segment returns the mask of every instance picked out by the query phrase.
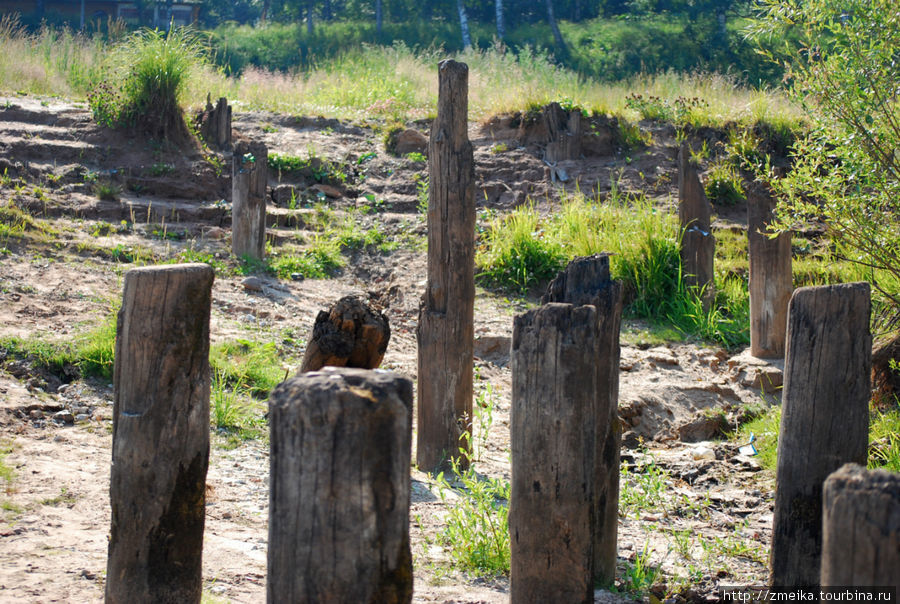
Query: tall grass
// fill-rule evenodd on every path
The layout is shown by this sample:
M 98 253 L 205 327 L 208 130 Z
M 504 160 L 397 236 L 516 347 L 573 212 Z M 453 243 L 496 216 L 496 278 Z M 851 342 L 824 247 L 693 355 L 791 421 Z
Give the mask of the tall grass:
M 232 78 L 210 65 L 196 66 L 187 80 L 182 99 L 198 107 L 210 93 L 229 97 L 239 110 L 252 108 L 288 113 L 354 119 L 376 117 L 391 120 L 408 120 L 431 116 L 436 112 L 437 90 L 436 62 L 452 56 L 469 64 L 470 118 L 480 120 L 498 113 L 516 111 L 555 100 L 566 100 L 589 111 L 622 114 L 634 120 L 640 116 L 625 104 L 628 93 L 655 95 L 673 102 L 678 98 L 700 97 L 709 103 L 697 121 L 720 124 L 729 121 L 752 123 L 762 120 L 772 123 L 797 122 L 801 113 L 778 91 L 742 87 L 734 77 L 706 73 L 641 76 L 610 84 L 587 79 L 554 63 L 546 54 L 525 49 L 516 54 L 495 48 L 452 54 L 436 49 L 414 50 L 399 42 L 391 46 L 365 45 L 348 50 L 328 59 L 310 61 L 307 69 L 295 72 L 273 72 L 251 67 Z M 18 91 L 83 98 L 114 68 L 106 58 L 116 46 L 109 46 L 99 38 L 89 38 L 63 30 L 43 29 L 32 35 L 7 18 L 0 27 L 0 91 L 8 93 Z M 142 43 L 165 34 L 136 33 Z

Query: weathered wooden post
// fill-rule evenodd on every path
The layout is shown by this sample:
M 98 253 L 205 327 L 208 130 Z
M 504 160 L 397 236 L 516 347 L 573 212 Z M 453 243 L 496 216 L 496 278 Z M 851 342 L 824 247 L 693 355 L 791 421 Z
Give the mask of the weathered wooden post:
M 409 531 L 412 382 L 389 372 L 331 367 L 287 380 L 274 389 L 270 398 L 271 449 L 267 597 L 268 603 L 294 602 L 395 604 L 411 602 L 413 581 Z
M 582 152 L 581 142 L 582 132 L 582 114 L 578 108 L 567 112 L 558 102 L 553 102 L 544 107 L 542 111 L 542 119 L 543 125 L 547 132 L 548 142 L 545 149 L 544 160 L 551 163 L 565 160 L 580 159 Z
M 867 454 L 871 355 L 871 336 L 869 331 L 870 289 L 866 282 L 839 285 L 801 288 L 794 292 L 789 308 L 781 424 L 779 437 L 771 567 L 773 587 L 818 586 L 822 540 L 822 487 L 828 475 L 845 463 L 865 463 Z
M 761 183 L 754 182 L 747 187 L 748 211 L 750 318 L 751 355 L 761 358 L 782 358 L 785 353 L 785 334 L 788 305 L 793 287 L 791 261 L 791 236 L 788 231 L 771 239 L 767 233 L 768 226 L 773 223 L 776 201 Z
M 618 417 L 618 400 L 620 345 L 619 339 L 622 309 L 622 283 L 610 279 L 609 257 L 606 253 L 587 257 L 575 258 L 551 283 L 541 301 L 542 305 L 556 302 L 577 305 L 591 305 L 596 308 L 599 338 L 595 362 L 598 370 L 598 387 L 596 394 L 595 440 L 593 497 L 595 522 L 593 544 L 595 583 L 608 584 L 614 580 L 616 570 L 621 428 Z
M 553 303 L 515 317 L 512 347 L 512 400 L 510 430 L 512 454 L 512 472 L 509 520 L 511 543 L 510 593 L 512 604 L 523 602 L 564 603 L 593 602 L 595 510 L 594 505 L 597 393 L 601 388 L 597 360 L 601 341 L 596 307 L 589 305 L 577 307 Z
M 301 373 L 318 370 L 325 366 L 343 366 L 367 369 L 374 369 L 379 366 L 386 352 L 391 333 L 387 316 L 355 296 L 345 296 L 340 299 L 327 311 L 320 311 L 317 315 L 299 371 Z
M 200 134 L 204 141 L 212 147 L 223 150 L 227 149 L 231 146 L 232 138 L 232 110 L 225 97 L 220 97 L 214 108 L 211 102 L 211 98 L 208 93 L 205 111 L 200 116 Z
M 695 288 L 701 293 L 704 307 L 709 309 L 715 299 L 714 258 L 715 250 L 715 240 L 711 230 L 711 221 L 712 209 L 703 189 L 696 167 L 691 164 L 689 147 L 684 142 L 679 150 L 678 161 L 679 217 L 682 233 L 680 253 L 682 264 L 683 279 L 687 288 Z
M 467 457 L 459 454 L 460 448 L 471 448 L 465 434 L 471 434 L 473 385 L 474 341 L 474 240 L 475 218 L 473 149 L 467 135 L 468 66 L 448 59 L 439 64 L 439 92 L 437 116 L 432 126 L 429 144 L 428 264 L 427 284 L 420 309 L 417 332 L 418 348 L 418 390 L 417 465 L 427 471 L 449 468 L 450 458 L 456 458 L 464 469 L 468 463 Z
M 200 602 L 202 593 L 201 561 L 205 511 L 205 484 L 209 452 L 209 325 L 213 271 L 206 263 L 132 269 L 126 272 L 122 306 L 118 316 L 115 356 L 112 462 L 110 479 L 111 523 L 105 597 L 106 603 L 157 602 L 173 603 Z
M 232 182 L 232 251 L 236 257 L 246 256 L 258 260 L 264 259 L 265 250 L 267 163 L 267 147 L 261 144 L 250 144 L 242 142 L 235 146 L 233 157 Z
M 880 470 L 868 471 L 862 466 L 846 464 L 826 479 L 823 490 L 823 539 L 821 573 L 821 586 L 826 587 L 849 586 L 872 586 L 893 587 L 896 595 L 900 589 L 900 474 Z

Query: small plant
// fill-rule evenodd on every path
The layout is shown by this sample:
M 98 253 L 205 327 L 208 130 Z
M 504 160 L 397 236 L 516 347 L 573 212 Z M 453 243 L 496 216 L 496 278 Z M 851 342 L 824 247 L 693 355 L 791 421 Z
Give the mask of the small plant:
M 705 190 L 707 196 L 712 203 L 724 205 L 734 205 L 746 200 L 741 178 L 733 166 L 726 161 L 720 160 L 710 165 L 707 175 Z
M 618 124 L 620 138 L 625 149 L 639 149 L 651 145 L 653 141 L 651 133 L 643 131 L 638 124 L 632 124 L 624 119 L 619 119 Z
M 121 188 L 117 185 L 113 183 L 104 181 L 96 181 L 93 186 L 93 192 L 98 199 L 105 201 L 117 201 L 121 193 Z
M 496 403 L 496 396 L 493 391 L 493 385 L 489 382 L 484 382 L 476 395 L 473 407 L 473 411 L 475 418 L 475 425 L 477 437 L 475 451 L 475 457 L 476 461 L 480 461 L 489 441 L 490 431 L 493 424 L 493 413 Z
M 155 177 L 164 176 L 172 173 L 176 168 L 171 164 L 161 162 L 157 162 L 150 166 L 149 171 L 150 175 Z
M 622 587 L 628 592 L 637 596 L 641 596 L 655 584 L 660 576 L 661 570 L 659 566 L 651 565 L 650 558 L 654 552 L 649 549 L 649 542 L 646 542 L 641 552 L 635 556 L 635 561 L 626 563 L 626 567 L 622 583 Z
M 418 163 L 424 163 L 427 161 L 427 157 L 423 154 L 419 152 L 411 152 L 406 155 L 407 159 L 413 162 Z
M 510 149 L 507 143 L 501 143 L 494 144 L 490 149 L 491 154 L 499 154 L 507 152 Z
M 450 507 L 444 528 L 437 540 L 448 550 L 450 557 L 458 567 L 479 573 L 498 574 L 508 574 L 510 565 L 510 546 L 508 526 L 508 504 L 510 493 L 510 484 L 504 480 L 481 477 L 470 467 L 462 472 L 454 459 L 452 463 L 452 475 L 460 491 L 459 499 L 449 500 L 446 493 L 453 488 L 441 472 L 437 478 L 441 500 Z
M 225 370 L 221 369 L 213 371 L 210 400 L 211 420 L 216 429 L 224 433 L 234 433 L 244 436 L 250 436 L 259 431 L 262 418 L 255 417 L 252 407 L 243 401 L 250 399 L 250 392 L 239 380 L 231 385 L 228 384 L 228 376 Z
M 416 185 L 417 195 L 417 209 L 420 214 L 427 214 L 429 199 L 429 177 L 425 175 L 414 174 L 413 178 Z
M 265 133 L 276 133 L 278 132 L 278 128 L 273 125 L 269 123 L 267 123 L 262 126 L 262 131 Z
M 650 454 L 645 454 L 649 459 L 636 472 L 623 464 L 620 474 L 620 509 L 638 516 L 641 512 L 658 510 L 664 506 L 663 495 L 671 479 L 667 471 L 656 464 L 655 460 Z

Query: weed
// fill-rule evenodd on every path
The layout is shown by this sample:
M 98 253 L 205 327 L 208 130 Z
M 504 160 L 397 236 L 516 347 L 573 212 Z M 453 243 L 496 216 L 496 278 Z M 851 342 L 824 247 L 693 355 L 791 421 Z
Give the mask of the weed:
M 619 502 L 620 508 L 626 514 L 631 513 L 638 517 L 642 512 L 658 510 L 664 506 L 663 495 L 671 479 L 667 471 L 656 464 L 655 459 L 650 455 L 645 453 L 645 457 L 650 458 L 638 468 L 632 469 L 625 465 L 620 468 L 620 493 Z
M 261 414 L 254 413 L 253 406 L 249 403 L 250 397 L 250 391 L 238 380 L 229 386 L 229 376 L 223 368 L 213 371 L 211 385 L 211 421 L 218 431 L 238 436 L 244 439 L 261 436 L 264 431 L 264 421 Z
M 473 411 L 475 418 L 475 432 L 477 436 L 475 444 L 475 460 L 480 461 L 489 441 L 490 434 L 490 430 L 493 424 L 493 412 L 496 405 L 497 399 L 490 382 L 485 381 L 480 386 L 474 400 Z
M 258 397 L 266 396 L 270 390 L 284 379 L 283 361 L 275 344 L 270 342 L 261 342 L 240 339 L 218 343 L 210 348 L 210 363 L 212 371 L 217 375 L 222 385 L 227 385 Z
M 121 193 L 121 188 L 117 185 L 113 183 L 101 181 L 94 182 L 93 189 L 94 195 L 99 199 L 105 201 L 117 201 Z
M 628 592 L 637 596 L 643 596 L 644 592 L 648 591 L 657 581 L 661 573 L 661 567 L 652 565 L 650 561 L 651 556 L 654 552 L 649 549 L 649 542 L 646 542 L 641 552 L 635 556 L 635 561 L 626 563 L 625 572 L 623 576 L 622 587 Z
M 425 175 L 414 174 L 413 178 L 416 185 L 417 195 L 417 209 L 420 214 L 427 214 L 429 201 L 429 177 Z
M 450 500 L 446 494 L 453 488 L 442 473 L 437 476 L 440 498 L 449 508 L 444 527 L 438 539 L 447 549 L 450 557 L 460 568 L 480 573 L 505 574 L 509 572 L 510 558 L 510 546 L 508 526 L 508 504 L 510 493 L 510 484 L 500 479 L 480 477 L 471 466 L 466 471 L 461 471 L 455 459 L 452 463 L 452 476 L 459 489 L 458 498 Z
M 639 149 L 651 145 L 653 141 L 652 136 L 649 132 L 643 131 L 638 124 L 632 124 L 623 118 L 618 120 L 618 125 L 620 138 L 622 145 L 625 149 Z
M 427 157 L 423 154 L 419 152 L 411 152 L 406 155 L 407 159 L 413 162 L 418 163 L 424 163 L 427 161 Z
M 746 200 L 741 178 L 733 166 L 725 160 L 720 160 L 710 165 L 707 175 L 705 190 L 707 196 L 712 203 L 724 205 L 734 205 Z
M 49 498 L 44 499 L 39 502 L 42 505 L 54 507 L 62 505 L 70 507 L 77 501 L 76 496 L 69 492 L 66 487 L 61 487 L 59 495 Z
M 490 148 L 490 152 L 493 154 L 499 154 L 507 152 L 509 149 L 508 143 L 497 143 Z
M 161 162 L 157 162 L 150 166 L 148 171 L 150 175 L 156 177 L 168 175 L 174 172 L 175 168 L 174 165 L 166 163 Z

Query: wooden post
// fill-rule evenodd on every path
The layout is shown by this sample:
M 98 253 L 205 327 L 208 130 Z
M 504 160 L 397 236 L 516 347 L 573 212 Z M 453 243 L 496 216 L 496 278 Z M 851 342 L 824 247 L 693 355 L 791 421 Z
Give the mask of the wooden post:
M 687 288 L 697 288 L 701 293 L 704 306 L 708 311 L 715 299 L 714 259 L 715 249 L 715 240 L 711 230 L 711 218 L 712 210 L 700 181 L 696 168 L 691 164 L 689 147 L 684 142 L 679 150 L 678 161 L 679 216 L 682 233 L 680 253 L 682 264 L 682 275 Z
M 471 448 L 465 434 L 471 434 L 472 414 L 474 346 L 474 240 L 475 218 L 473 150 L 467 136 L 468 66 L 448 59 L 439 64 L 439 95 L 437 116 L 432 126 L 429 144 L 428 265 L 427 285 L 420 309 L 417 333 L 418 347 L 418 395 L 417 462 L 420 469 L 427 471 L 447 469 L 451 458 L 456 458 L 463 469 L 469 464 L 467 458 L 459 454 L 460 448 Z
M 319 311 L 298 373 L 320 370 L 323 366 L 343 366 L 367 369 L 376 369 L 383 359 L 390 339 L 390 329 L 387 317 L 355 296 L 344 296 L 327 311 Z
M 225 97 L 219 98 L 215 107 L 212 106 L 210 95 L 208 93 L 206 107 L 199 119 L 200 135 L 207 144 L 215 148 L 223 150 L 230 148 L 232 140 L 232 110 Z
M 594 306 L 597 311 L 599 341 L 597 351 L 598 388 L 596 392 L 595 442 L 593 495 L 595 523 L 593 545 L 595 582 L 605 585 L 614 581 L 616 568 L 619 486 L 619 464 L 622 431 L 618 416 L 618 400 L 620 345 L 619 338 L 622 309 L 622 283 L 610 279 L 609 257 L 606 253 L 587 257 L 575 258 L 551 283 L 547 292 L 542 298 L 541 304 L 557 302 L 579 306 L 588 304 Z
M 793 294 L 789 309 L 781 425 L 779 437 L 771 567 L 773 587 L 818 586 L 822 538 L 822 487 L 827 476 L 845 463 L 865 463 L 867 454 L 871 355 L 871 336 L 869 331 L 870 289 L 866 282 L 829 286 L 800 288 Z
M 509 520 L 511 543 L 510 595 L 512 604 L 529 602 L 558 603 L 593 602 L 595 510 L 594 505 L 597 394 L 601 387 L 597 362 L 600 334 L 596 307 L 589 305 L 577 307 L 567 304 L 549 304 L 515 317 L 512 347 L 512 400 L 510 430 L 512 454 L 512 472 Z
M 233 158 L 232 183 L 232 251 L 236 257 L 246 256 L 258 260 L 264 259 L 265 250 L 267 162 L 267 148 L 261 144 L 249 144 L 241 142 L 235 147 Z
M 553 102 L 544 107 L 542 113 L 543 124 L 547 131 L 548 139 L 544 155 L 544 160 L 552 164 L 562 160 L 572 160 L 581 158 L 582 116 L 581 111 L 576 109 L 571 111 L 564 110 L 559 103 Z
M 125 274 L 123 300 L 118 317 L 115 354 L 112 462 L 110 479 L 111 523 L 105 596 L 107 604 L 135 602 L 200 603 L 202 593 L 201 560 L 205 512 L 205 484 L 209 452 L 209 325 L 213 271 L 207 264 L 188 264 L 131 269 Z
M 785 353 L 785 331 L 787 319 L 787 309 L 792 290 L 791 253 L 791 234 L 786 232 L 772 239 L 765 233 L 774 219 L 775 200 L 761 183 L 751 183 L 747 188 L 748 209 L 749 265 L 751 355 L 761 358 L 782 358 Z
M 411 602 L 413 581 L 409 531 L 412 382 L 389 372 L 344 368 L 328 368 L 285 381 L 273 390 L 270 399 L 271 450 L 267 598 L 268 603 L 295 602 L 396 604 Z
M 882 470 L 868 471 L 862 466 L 847 464 L 826 479 L 823 490 L 823 540 L 821 574 L 822 587 L 853 586 L 876 586 L 893 587 L 896 595 L 900 589 L 900 474 Z

